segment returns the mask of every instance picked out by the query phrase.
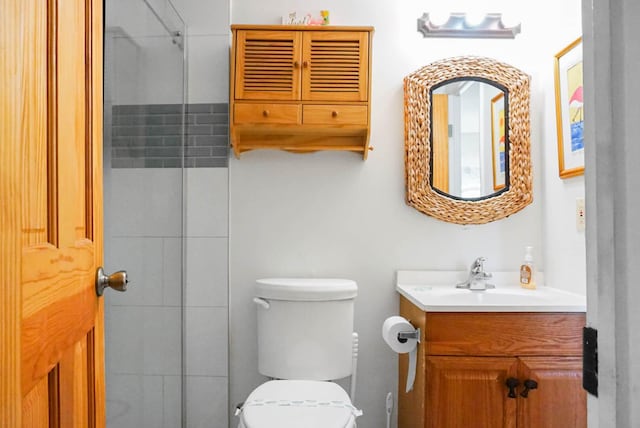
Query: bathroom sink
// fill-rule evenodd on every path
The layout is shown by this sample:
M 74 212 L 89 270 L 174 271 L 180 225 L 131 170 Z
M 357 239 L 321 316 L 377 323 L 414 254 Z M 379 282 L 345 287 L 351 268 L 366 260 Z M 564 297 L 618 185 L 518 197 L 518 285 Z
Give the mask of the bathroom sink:
M 585 296 L 551 287 L 544 286 L 542 275 L 538 275 L 538 288 L 534 290 L 522 289 L 517 282 L 517 272 L 494 272 L 492 279 L 488 282 L 494 284 L 496 288 L 479 291 L 455 288 L 455 284 L 463 281 L 467 273 L 454 271 L 397 271 L 396 290 L 402 295 L 424 311 L 449 312 L 586 312 L 586 300 Z

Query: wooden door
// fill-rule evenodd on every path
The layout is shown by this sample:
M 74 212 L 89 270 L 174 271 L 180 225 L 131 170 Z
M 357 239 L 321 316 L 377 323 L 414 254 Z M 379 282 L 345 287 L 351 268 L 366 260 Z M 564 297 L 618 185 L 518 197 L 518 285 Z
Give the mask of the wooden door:
M 302 89 L 302 99 L 312 101 L 367 101 L 368 97 L 369 61 L 369 43 L 370 33 L 366 32 L 344 31 L 305 31 L 303 36 Z
M 101 165 L 102 111 L 102 0 L 0 0 L 0 121 L 0 169 L 1 232 L 0 291 L 0 427 L 104 427 L 103 307 L 94 290 L 96 269 L 102 262 L 102 169 Z
M 426 371 L 426 404 L 425 427 L 432 428 L 515 428 L 517 399 L 509 398 L 505 382 L 507 378 L 517 376 L 518 359 L 514 358 L 488 357 L 440 357 L 428 356 Z
M 236 49 L 234 73 L 232 80 L 235 90 L 235 100 L 300 100 L 301 38 L 300 32 L 294 31 L 238 30 L 236 34 Z
M 433 168 L 432 175 L 432 186 L 442 192 L 449 193 L 449 141 L 448 94 L 432 94 L 432 164 Z
M 582 387 L 582 357 L 529 357 L 520 359 L 519 377 L 523 383 L 526 379 L 531 379 L 537 382 L 537 389 L 531 390 L 526 398 L 519 396 L 518 411 L 518 428 L 586 428 L 586 393 Z

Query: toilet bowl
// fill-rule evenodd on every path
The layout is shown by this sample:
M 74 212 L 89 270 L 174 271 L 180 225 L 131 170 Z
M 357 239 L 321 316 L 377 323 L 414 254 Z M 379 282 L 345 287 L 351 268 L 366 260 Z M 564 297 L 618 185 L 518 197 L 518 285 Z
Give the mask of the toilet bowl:
M 356 426 L 355 419 L 362 414 L 352 403 L 355 392 L 355 376 L 357 364 L 357 334 L 353 332 L 353 303 L 358 291 L 355 281 L 340 279 L 298 278 L 270 278 L 257 281 L 254 301 L 258 312 L 258 371 L 271 379 L 252 391 L 236 413 L 239 418 L 239 428 L 347 428 Z M 350 395 L 339 385 L 331 381 L 351 376 Z

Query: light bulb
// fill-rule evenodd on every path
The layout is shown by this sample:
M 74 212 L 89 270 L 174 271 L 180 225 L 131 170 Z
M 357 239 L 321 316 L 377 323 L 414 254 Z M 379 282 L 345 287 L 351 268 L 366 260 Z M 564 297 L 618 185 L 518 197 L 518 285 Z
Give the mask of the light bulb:
M 503 25 L 507 28 L 511 28 L 516 26 L 521 23 L 521 21 L 517 15 L 508 13 L 507 14 L 503 14 L 502 19 Z
M 474 11 L 473 11 L 466 14 L 466 21 L 468 25 L 472 26 L 476 26 L 480 24 L 484 19 L 486 15 L 485 13 Z
M 429 12 L 429 16 L 431 23 L 437 26 L 438 26 L 442 25 L 448 21 L 450 14 L 441 10 L 437 10 Z

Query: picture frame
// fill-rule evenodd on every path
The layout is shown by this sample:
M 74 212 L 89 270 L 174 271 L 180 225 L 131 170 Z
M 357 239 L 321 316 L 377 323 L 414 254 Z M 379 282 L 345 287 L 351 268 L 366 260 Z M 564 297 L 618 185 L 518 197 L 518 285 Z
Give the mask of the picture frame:
M 506 177 L 506 153 L 505 137 L 506 133 L 505 126 L 505 102 L 504 93 L 501 92 L 491 99 L 491 136 L 492 158 L 493 182 L 493 189 L 497 191 L 505 187 Z
M 554 69 L 557 136 L 559 175 L 562 179 L 584 175 L 584 128 L 583 85 L 582 36 L 581 36 L 555 55 L 555 71 Z

